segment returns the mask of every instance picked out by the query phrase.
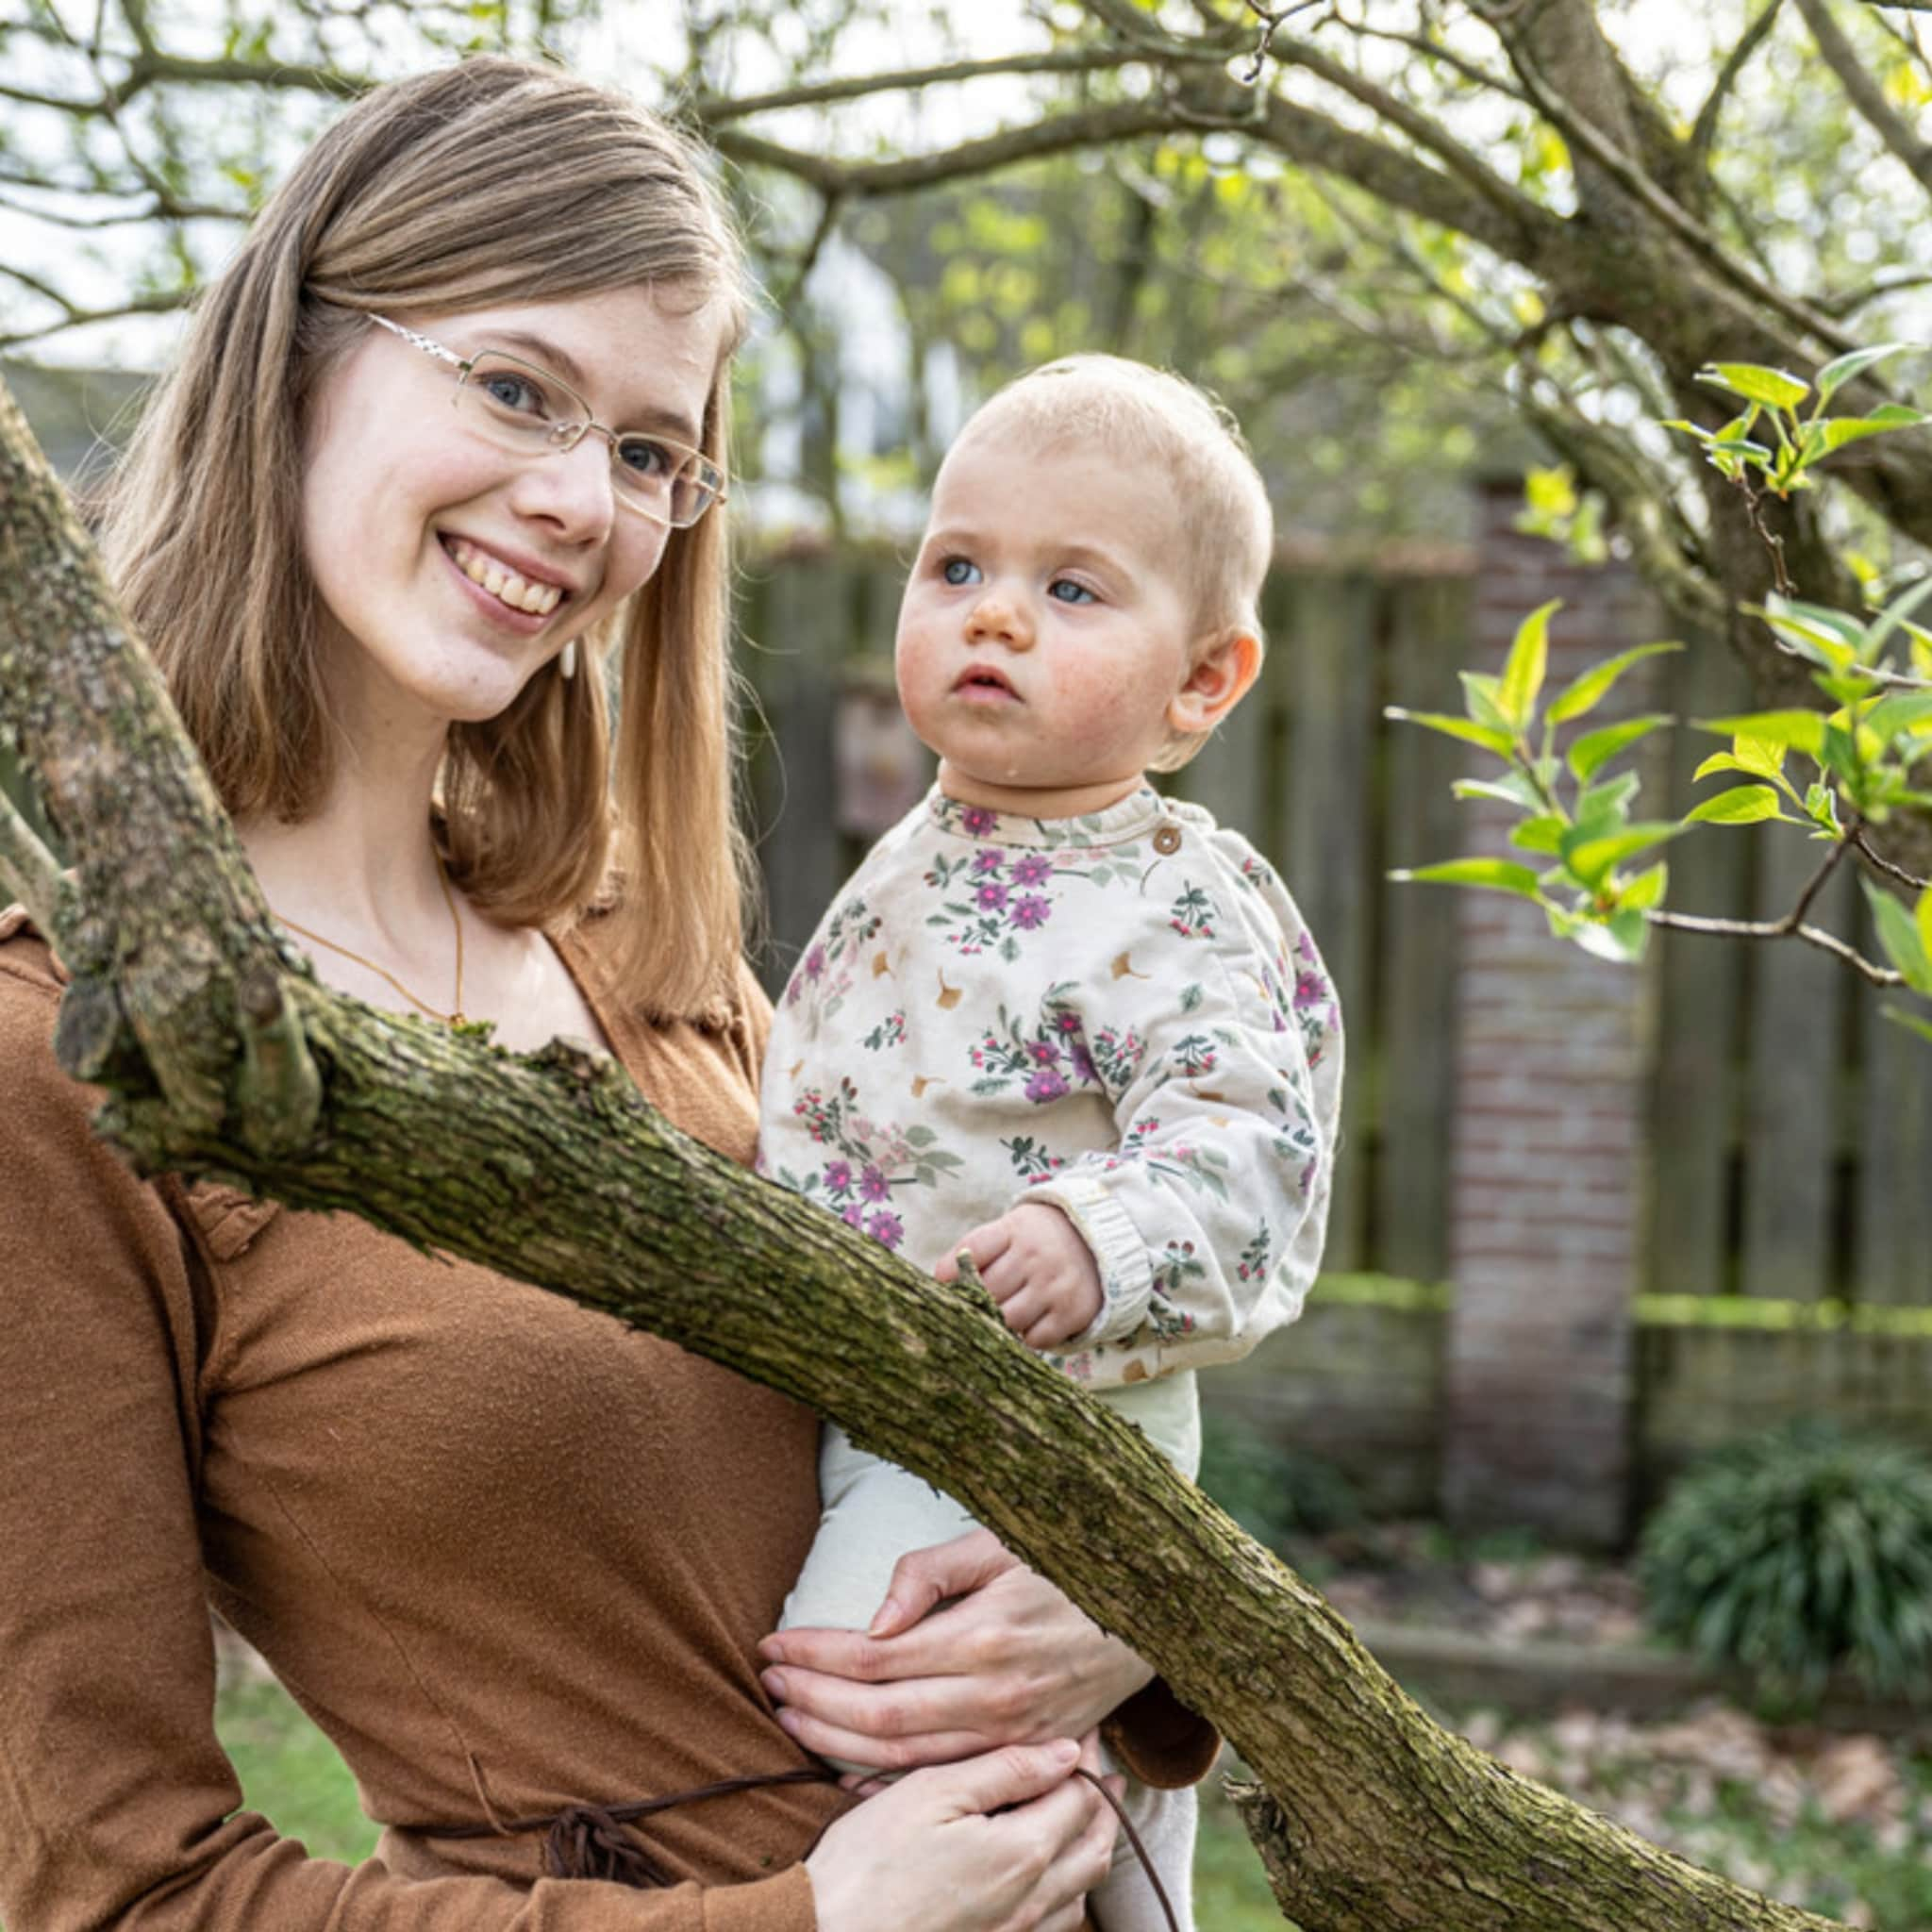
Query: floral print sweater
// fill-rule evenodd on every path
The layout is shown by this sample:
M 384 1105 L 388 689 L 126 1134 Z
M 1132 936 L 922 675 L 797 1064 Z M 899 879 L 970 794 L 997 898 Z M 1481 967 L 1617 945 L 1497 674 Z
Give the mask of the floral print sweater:
M 1335 993 L 1312 941 L 1276 874 L 1240 835 L 1145 787 L 1097 814 L 1044 822 L 964 805 L 935 791 L 877 844 L 822 922 L 780 1000 L 763 1074 L 758 1168 L 929 1271 L 964 1234 L 1028 1198 L 1066 1211 L 1095 1256 L 1106 1298 L 1095 1323 L 1052 1359 L 1079 1381 L 1108 1388 L 1234 1358 L 1299 1313 L 1320 1258 L 1337 1135 L 1342 1045 Z

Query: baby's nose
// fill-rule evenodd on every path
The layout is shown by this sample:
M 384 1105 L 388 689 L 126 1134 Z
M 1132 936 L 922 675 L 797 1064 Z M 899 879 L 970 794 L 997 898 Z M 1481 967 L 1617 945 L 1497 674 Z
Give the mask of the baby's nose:
M 1007 597 L 990 592 L 977 601 L 969 613 L 966 629 L 967 641 L 974 642 L 1000 642 L 1014 650 L 1029 649 L 1033 641 L 1031 626 L 1014 602 Z

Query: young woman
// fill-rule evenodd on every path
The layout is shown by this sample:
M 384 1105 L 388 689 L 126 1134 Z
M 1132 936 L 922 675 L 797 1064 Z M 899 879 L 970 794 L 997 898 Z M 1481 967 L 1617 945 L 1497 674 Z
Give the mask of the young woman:
M 0 920 L 0 1171 L 6 1197 L 0 1376 L 10 1470 L 0 1489 L 0 1920 L 18 1932 L 236 1931 L 856 1932 L 1076 1925 L 1113 1834 L 1070 1742 L 1146 1681 L 1145 1669 L 984 1541 L 922 1555 L 897 1593 L 966 1600 L 887 1645 L 797 1634 L 765 1685 L 758 1654 L 816 1522 L 812 1416 L 679 1350 L 485 1270 L 424 1257 L 361 1224 L 295 1214 L 208 1186 L 139 1185 L 87 1131 L 88 1100 L 51 1059 L 60 967 L 17 912 Z M 740 855 L 732 824 L 725 654 L 726 368 L 747 308 L 735 246 L 691 151 L 625 101 L 542 68 L 482 59 L 369 95 L 308 152 L 199 310 L 182 364 L 152 405 L 118 484 L 106 536 L 110 562 L 280 918 L 332 985 L 395 1011 L 489 1020 L 513 1049 L 568 1034 L 605 1044 L 670 1116 L 723 1151 L 751 1157 L 764 1006 L 739 962 Z M 361 1867 L 320 1862 L 248 1811 L 213 1735 L 209 1600 L 256 1645 L 343 1752 L 384 1839 Z M 803 1750 L 861 1740 L 867 1762 L 932 1763 L 844 1818 Z M 629 1822 L 626 1803 L 787 1773 Z M 623 715 L 611 751 L 603 671 L 622 657 Z

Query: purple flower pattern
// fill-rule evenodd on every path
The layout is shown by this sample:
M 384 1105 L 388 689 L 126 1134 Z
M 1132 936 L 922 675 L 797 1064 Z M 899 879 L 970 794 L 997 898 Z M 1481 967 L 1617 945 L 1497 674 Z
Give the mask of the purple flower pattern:
M 1118 1382 L 1129 1359 L 1159 1371 L 1158 1348 L 1220 1328 L 1219 1303 L 1264 1307 L 1279 1282 L 1298 1301 L 1310 1261 L 1299 1217 L 1320 1187 L 1333 1124 L 1334 1074 L 1311 1077 L 1338 1024 L 1332 985 L 1267 864 L 1226 835 L 1186 832 L 1201 822 L 1138 804 L 1082 821 L 1030 822 L 941 800 L 878 848 L 899 862 L 867 868 L 802 958 L 785 996 L 769 1062 L 791 1111 L 787 1138 L 806 1158 L 776 1177 L 818 1198 L 868 1237 L 921 1261 L 956 1232 L 960 1201 L 969 1225 L 1041 1185 L 1119 1187 L 1148 1239 L 1143 1326 L 1133 1335 L 1055 1360 L 1074 1378 Z M 1156 827 L 1178 822 L 1194 844 L 1153 841 Z M 1109 1109 L 1117 1123 L 1111 1146 L 1092 1138 Z M 1051 964 L 1079 975 L 1041 986 Z M 841 999 L 850 1003 L 841 1026 L 825 1026 Z

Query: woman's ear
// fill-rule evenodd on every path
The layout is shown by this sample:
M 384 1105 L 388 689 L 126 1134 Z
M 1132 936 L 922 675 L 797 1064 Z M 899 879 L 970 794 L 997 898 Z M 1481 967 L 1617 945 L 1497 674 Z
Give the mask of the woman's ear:
M 1249 690 L 1258 675 L 1262 654 L 1259 639 L 1244 628 L 1235 627 L 1221 635 L 1196 656 L 1187 676 L 1168 708 L 1168 722 L 1174 733 L 1193 737 L 1213 729 Z

